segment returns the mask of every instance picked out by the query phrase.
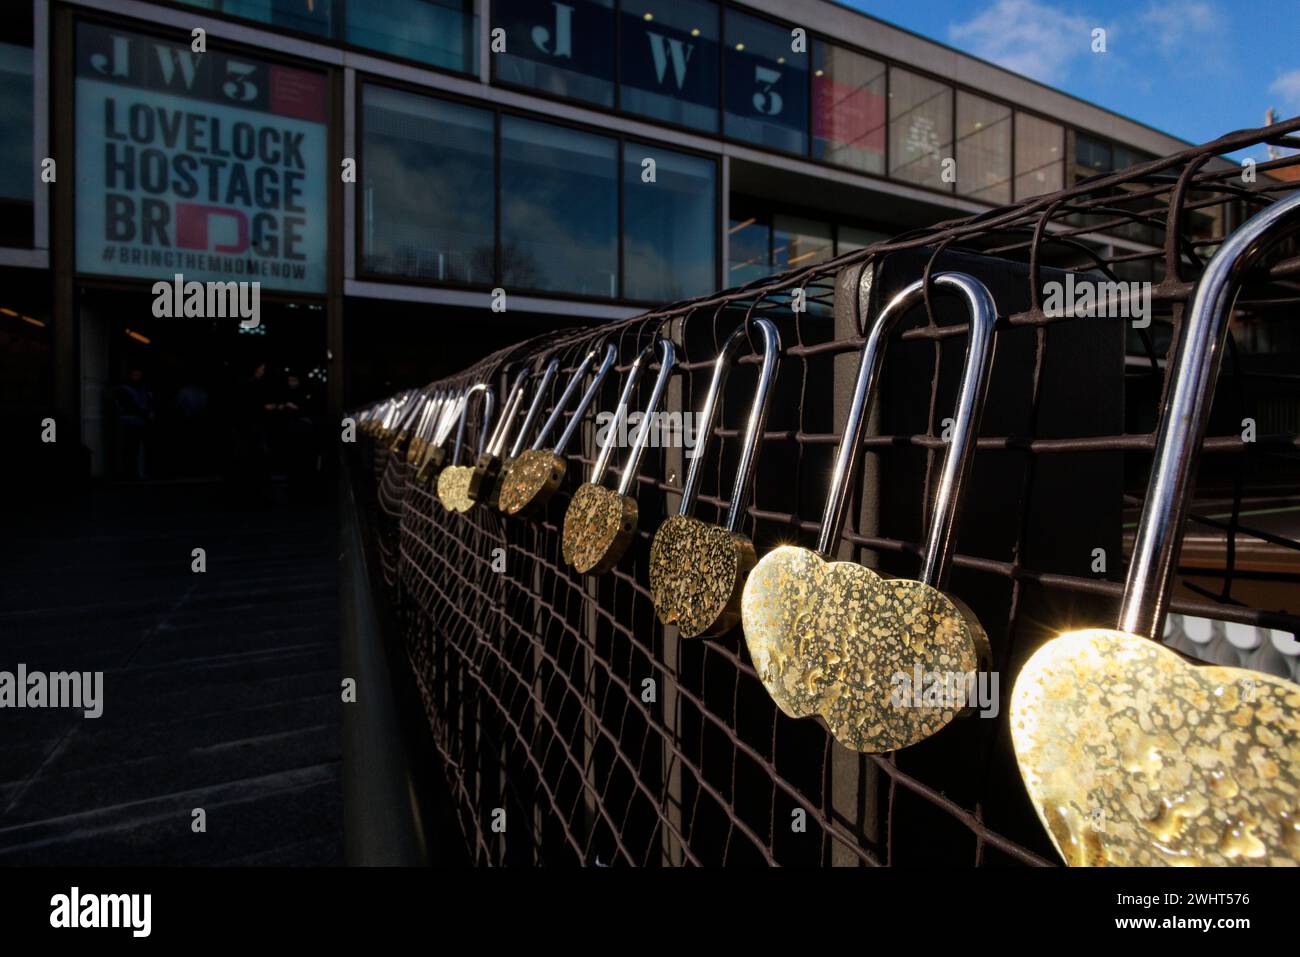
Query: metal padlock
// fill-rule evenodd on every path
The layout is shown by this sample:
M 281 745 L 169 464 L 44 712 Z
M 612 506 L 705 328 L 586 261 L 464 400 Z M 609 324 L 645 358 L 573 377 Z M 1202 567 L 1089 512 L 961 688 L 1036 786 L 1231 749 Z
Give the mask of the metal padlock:
M 616 347 L 612 344 L 607 344 L 602 362 L 555 446 L 549 449 L 542 449 L 543 442 L 562 416 L 566 406 L 596 355 L 599 349 L 589 351 L 577 368 L 532 447 L 520 453 L 507 467 L 501 481 L 499 508 L 506 515 L 537 516 L 563 481 L 567 468 L 563 453 L 579 427 L 586 412 L 616 358 Z
M 638 521 L 637 499 L 629 494 L 651 432 L 651 421 L 658 407 L 675 362 L 675 349 L 667 338 L 659 338 L 660 370 L 641 418 L 638 434 L 625 465 L 616 492 L 600 484 L 608 468 L 615 441 L 625 427 L 631 394 L 649 357 L 653 354 L 655 343 L 651 343 L 637 356 L 628 372 L 612 423 L 607 426 L 606 438 L 588 480 L 576 490 L 565 513 L 562 534 L 563 559 L 581 573 L 602 574 L 616 565 L 634 536 Z
M 1092 628 L 1064 633 L 1048 641 L 1031 656 L 1014 682 L 1009 715 L 1013 747 L 1024 783 L 1043 825 L 1065 862 L 1074 866 L 1233 865 L 1300 865 L 1300 685 L 1260 672 L 1232 667 L 1190 664 L 1160 642 L 1191 492 L 1234 303 L 1242 277 L 1282 240 L 1300 230 L 1300 194 L 1294 194 L 1262 210 L 1227 237 L 1204 269 L 1169 366 L 1167 389 L 1157 431 L 1154 459 L 1115 629 Z
M 444 508 L 449 511 L 464 512 L 474 505 L 467 495 L 469 482 L 474 467 L 460 464 L 467 416 L 471 399 L 476 395 L 481 395 L 481 413 L 478 431 L 479 439 L 478 452 L 483 453 L 494 410 L 495 391 L 491 385 L 486 383 L 477 383 L 465 391 L 465 401 L 462 406 L 451 461 L 439 474 L 437 482 L 437 495 Z
M 375 440 L 386 448 L 391 442 L 394 428 L 404 408 L 404 404 L 408 397 L 407 392 L 393 397 L 390 401 L 384 416 L 376 428 Z
M 837 454 L 816 553 L 786 545 L 766 554 L 748 581 L 742 605 L 746 641 L 759 678 L 784 712 L 796 717 L 821 715 L 839 743 L 859 751 L 880 753 L 912 745 L 944 728 L 963 708 L 949 703 L 927 705 L 898 695 L 898 676 L 942 675 L 964 683 L 988 660 L 988 638 L 966 606 L 942 592 L 950 566 L 956 521 L 979 426 L 995 344 L 996 307 L 985 285 L 967 274 L 948 272 L 933 277 L 933 289 L 961 295 L 971 318 L 951 438 L 945 451 L 919 580 L 885 578 L 857 563 L 829 561 L 840 543 L 849 486 L 891 332 L 908 309 L 923 301 L 925 285 L 921 279 L 896 294 L 871 323 L 860 361 L 850 413 Z
M 401 412 L 391 432 L 388 444 L 389 450 L 395 454 L 402 454 L 409 439 L 414 422 L 425 405 L 426 397 L 422 390 L 411 390 L 402 406 Z
M 425 487 L 434 486 L 436 491 L 436 481 L 447 461 L 446 443 L 459 419 L 466 400 L 466 393 L 462 391 L 449 396 L 439 414 L 438 421 L 424 455 L 417 469 L 416 482 Z
M 510 436 L 511 427 L 523 402 L 523 390 L 531 371 L 526 366 L 519 372 L 509 394 L 499 422 L 483 453 L 479 455 L 470 477 L 467 494 L 471 502 L 493 504 L 498 493 L 503 461 L 503 453 Z
M 425 406 L 420 415 L 407 446 L 406 457 L 408 464 L 417 467 L 424 455 L 427 448 L 431 431 L 446 398 L 444 390 L 436 390 Z
M 770 321 L 760 317 L 738 327 L 724 343 L 716 361 L 706 400 L 699 419 L 697 443 L 683 488 L 679 511 L 659 526 L 652 541 L 649 572 L 652 600 L 661 623 L 676 625 L 682 637 L 715 637 L 726 633 L 739 621 L 742 587 L 757 558 L 751 540 L 736 530 L 750 493 L 758 451 L 767 416 L 771 386 L 777 370 L 781 346 L 778 331 Z M 713 433 L 717 405 L 734 353 L 747 338 L 750 325 L 762 334 L 763 360 L 742 443 L 741 457 L 724 526 L 719 527 L 695 519 L 692 514 L 702 478 L 702 460 Z
M 508 455 L 499 460 L 496 464 L 497 473 L 495 479 L 489 482 L 485 476 L 484 483 L 488 489 L 486 500 L 491 507 L 500 509 L 500 498 L 501 482 L 509 467 L 522 453 L 526 442 L 537 422 L 560 364 L 558 358 L 551 358 L 545 367 L 540 381 L 526 415 Z M 485 472 L 491 468 L 493 463 L 482 463 Z

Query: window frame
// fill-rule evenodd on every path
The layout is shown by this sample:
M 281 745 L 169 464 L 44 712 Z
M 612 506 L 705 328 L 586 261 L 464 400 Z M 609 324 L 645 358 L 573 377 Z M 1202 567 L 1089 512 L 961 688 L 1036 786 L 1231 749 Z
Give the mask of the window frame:
M 364 86 L 371 85 L 472 107 L 493 114 L 494 274 L 490 283 L 475 284 L 434 280 L 371 272 L 365 269 L 363 190 L 354 190 L 355 279 L 389 285 L 476 291 L 489 291 L 502 286 L 501 233 L 501 164 L 502 116 L 512 116 L 536 123 L 560 127 L 589 135 L 595 135 L 616 141 L 615 169 L 617 213 L 617 293 L 613 298 L 519 286 L 507 287 L 510 292 L 524 295 L 606 305 L 658 305 L 661 301 L 627 298 L 624 293 L 624 200 L 623 165 L 628 141 L 706 160 L 712 164 L 714 180 L 712 217 L 713 221 L 713 280 L 716 288 L 721 279 L 722 232 L 720 224 L 723 205 L 721 166 L 722 157 L 717 154 L 693 149 L 651 137 L 595 128 L 582 123 L 421 86 L 396 79 L 357 71 L 356 91 L 355 140 L 358 167 L 364 169 Z

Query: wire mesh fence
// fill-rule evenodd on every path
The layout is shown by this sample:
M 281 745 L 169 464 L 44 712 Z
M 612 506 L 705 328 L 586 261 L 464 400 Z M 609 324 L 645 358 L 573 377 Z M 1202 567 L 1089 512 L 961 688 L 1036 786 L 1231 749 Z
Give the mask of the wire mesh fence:
M 544 409 L 552 410 L 565 380 L 594 344 L 614 344 L 618 358 L 566 455 L 569 476 L 540 519 L 524 521 L 481 504 L 464 513 L 447 512 L 410 463 L 381 442 L 364 443 L 356 474 L 378 543 L 384 578 L 471 856 L 482 864 L 1040 865 L 1059 862 L 1025 795 L 1011 750 L 1006 705 L 1018 667 L 1042 642 L 1065 627 L 1112 624 L 1122 588 L 1125 550 L 1141 503 L 1172 348 L 1204 264 L 1226 235 L 1258 209 L 1295 188 L 1299 153 L 1245 169 L 1218 157 L 1264 143 L 1294 150 L 1300 120 L 1249 131 L 1040 197 L 907 234 L 834 259 L 623 321 L 534 339 L 490 357 L 436 387 L 457 389 L 489 381 L 501 396 L 519 369 L 560 360 Z M 867 318 L 902 285 L 956 267 L 985 281 L 998 304 L 997 355 L 956 543 L 950 592 L 968 602 L 989 634 L 996 685 L 989 715 L 963 718 L 913 748 L 865 755 L 840 747 L 820 722 L 786 718 L 765 694 L 737 630 L 719 639 L 686 639 L 657 620 L 647 578 L 650 540 L 663 518 L 676 513 L 691 452 L 690 413 L 701 408 L 719 346 L 736 327 L 764 316 L 777 326 L 783 343 L 774 394 L 741 527 L 761 555 L 779 543 L 815 541 Z M 1285 642 L 1300 629 L 1300 542 L 1287 515 L 1300 505 L 1300 391 L 1293 365 L 1300 337 L 1285 323 L 1300 302 L 1300 254 L 1290 244 L 1242 286 L 1207 438 L 1171 611 Z M 838 555 L 894 575 L 916 576 L 955 395 L 967 322 L 931 290 L 894 335 Z M 641 350 L 661 334 L 678 347 L 665 409 L 686 415 L 679 438 L 647 449 L 633 487 L 641 521 L 626 556 L 605 576 L 581 576 L 562 559 L 561 530 L 567 501 L 597 459 L 597 413 L 614 408 L 621 378 Z M 744 354 L 724 392 L 694 514 L 718 523 L 728 507 L 759 355 Z M 1110 284 L 1123 308 L 1104 317 L 1049 301 L 1085 284 Z M 1269 668 L 1294 669 L 1296 658 L 1275 655 Z

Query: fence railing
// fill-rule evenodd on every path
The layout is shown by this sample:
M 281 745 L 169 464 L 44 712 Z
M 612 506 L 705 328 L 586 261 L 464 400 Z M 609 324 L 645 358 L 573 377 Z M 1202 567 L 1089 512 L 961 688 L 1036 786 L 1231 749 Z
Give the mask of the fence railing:
M 494 355 L 432 388 L 454 390 L 489 381 L 503 398 L 519 369 L 560 361 L 543 409 L 550 412 L 568 376 L 594 345 L 613 343 L 619 356 L 566 455 L 569 476 L 540 519 L 509 517 L 486 505 L 449 513 L 403 455 L 367 440 L 358 459 L 389 590 L 471 856 L 483 864 L 1045 864 L 1059 861 L 1023 790 L 1009 739 L 1008 700 L 1017 670 L 1043 641 L 1067 626 L 1114 624 L 1130 535 L 1142 502 L 1172 350 L 1207 259 L 1241 221 L 1295 189 L 1300 153 L 1245 169 L 1217 157 L 1266 143 L 1296 150 L 1300 119 L 1244 132 L 1025 202 L 937 225 L 788 273 L 611 324 L 539 337 Z M 719 639 L 686 639 L 657 620 L 647 579 L 651 537 L 676 510 L 690 458 L 690 430 L 646 452 L 633 488 L 640 520 L 628 554 L 605 576 L 578 575 L 562 558 L 563 513 L 597 456 L 597 413 L 614 409 L 622 374 L 657 335 L 670 337 L 679 356 L 664 406 L 671 416 L 700 410 L 719 346 L 736 327 L 762 316 L 776 324 L 783 344 L 770 415 L 759 441 L 755 486 L 740 523 L 761 556 L 780 543 L 816 541 L 835 449 L 843 431 L 867 318 L 902 285 L 956 267 L 982 280 L 998 303 L 997 354 L 956 541 L 950 592 L 969 604 L 988 633 L 996 685 L 991 715 L 964 717 L 910 749 L 865 755 L 838 745 L 821 722 L 786 718 L 764 691 L 737 630 Z M 1293 320 L 1300 302 L 1300 248 L 1284 245 L 1243 284 L 1199 467 L 1186 547 L 1172 603 L 1171 643 L 1187 654 L 1209 647 L 1182 623 L 1211 619 L 1248 666 L 1295 678 L 1300 588 L 1300 435 L 1293 428 L 1297 381 L 1277 360 L 1300 352 Z M 955 398 L 968 321 L 929 293 L 894 334 L 837 555 L 891 574 L 916 577 Z M 719 523 L 728 508 L 758 356 L 745 355 L 723 393 L 695 515 Z M 1068 299 L 1084 288 L 1109 290 L 1109 311 Z M 478 441 L 472 413 L 465 435 Z

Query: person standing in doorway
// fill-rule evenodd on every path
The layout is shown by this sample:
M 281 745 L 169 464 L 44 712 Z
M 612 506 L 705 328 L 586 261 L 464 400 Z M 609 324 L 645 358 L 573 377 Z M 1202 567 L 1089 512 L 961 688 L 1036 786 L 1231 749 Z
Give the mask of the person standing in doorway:
M 129 370 L 127 380 L 114 389 L 113 396 L 116 409 L 122 460 L 122 473 L 139 481 L 146 477 L 147 438 L 154 419 L 154 400 L 152 392 L 145 383 L 143 370 L 137 366 Z

